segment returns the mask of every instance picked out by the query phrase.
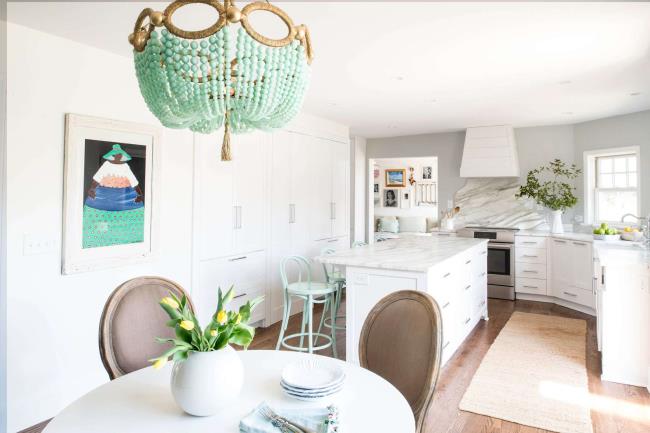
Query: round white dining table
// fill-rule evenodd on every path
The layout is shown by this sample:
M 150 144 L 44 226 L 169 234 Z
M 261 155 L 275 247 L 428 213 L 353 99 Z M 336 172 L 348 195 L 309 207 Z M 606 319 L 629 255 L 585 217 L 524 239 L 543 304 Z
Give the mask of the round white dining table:
M 215 415 L 208 417 L 196 417 L 185 414 L 174 402 L 170 388 L 171 365 L 157 371 L 150 367 L 126 375 L 100 386 L 71 404 L 50 422 L 43 433 L 234 433 L 239 432 L 239 421 L 254 409 L 260 402 L 266 401 L 272 408 L 283 409 L 335 405 L 339 408 L 339 432 L 347 433 L 415 433 L 414 418 L 408 403 L 398 390 L 381 377 L 356 365 L 323 356 L 284 351 L 250 350 L 239 353 L 245 369 L 244 387 L 240 395 L 233 398 L 232 404 Z M 293 399 L 284 394 L 280 385 L 281 372 L 287 364 L 309 358 L 313 357 L 321 361 L 336 363 L 345 369 L 346 379 L 343 391 L 317 402 L 304 402 Z

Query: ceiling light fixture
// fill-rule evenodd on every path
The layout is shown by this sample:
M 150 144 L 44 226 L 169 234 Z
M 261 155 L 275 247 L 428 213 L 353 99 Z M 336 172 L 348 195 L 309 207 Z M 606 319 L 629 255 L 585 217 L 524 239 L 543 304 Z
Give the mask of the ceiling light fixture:
M 565 85 L 572 84 L 572 81 L 570 80 L 561 80 L 563 81 L 558 81 L 557 84 L 561 85 Z
M 574 113 L 570 111 L 565 111 L 567 112 L 562 112 L 563 115 L 573 115 Z
M 135 69 L 141 92 L 150 110 L 167 128 L 188 128 L 195 132 L 210 133 L 224 126 L 224 137 L 220 159 L 226 161 L 231 160 L 230 132 L 237 133 L 281 128 L 299 112 L 308 84 L 309 68 L 313 55 L 308 27 L 295 24 L 283 10 L 267 2 L 258 1 L 248 4 L 241 10 L 234 5 L 234 0 L 175 0 L 162 13 L 146 7 L 139 15 L 129 39 L 134 48 Z M 198 3 L 205 4 L 215 9 L 219 15 L 218 20 L 208 28 L 196 31 L 188 31 L 178 28 L 172 21 L 173 14 L 181 7 Z M 248 18 L 254 11 L 267 11 L 280 18 L 287 27 L 288 34 L 283 39 L 269 39 L 254 30 Z M 241 24 L 235 40 L 231 41 L 229 24 Z M 159 34 L 155 27 L 165 27 Z
M 641 92 L 632 92 L 634 93 L 630 93 L 629 96 L 637 96 L 641 95 Z

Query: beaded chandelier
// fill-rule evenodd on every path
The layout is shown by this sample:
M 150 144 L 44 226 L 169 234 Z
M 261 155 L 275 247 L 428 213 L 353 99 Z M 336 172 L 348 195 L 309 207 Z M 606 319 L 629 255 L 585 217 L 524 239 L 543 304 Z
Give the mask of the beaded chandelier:
M 161 13 L 148 8 L 140 13 L 129 39 L 134 48 L 135 69 L 141 92 L 150 110 L 167 128 L 188 128 L 193 131 L 208 134 L 224 126 L 224 138 L 221 153 L 222 161 L 231 160 L 230 143 L 230 132 L 241 133 L 256 130 L 269 130 L 282 127 L 299 112 L 308 83 L 309 69 L 313 56 L 308 28 L 304 25 L 296 25 L 284 11 L 273 5 L 259 1 L 251 3 L 240 10 L 234 4 L 234 0 L 224 0 L 223 4 L 215 0 L 176 0 Z M 174 26 L 172 16 L 180 7 L 201 2 L 212 7 L 220 14 L 218 19 L 211 27 L 196 31 L 186 31 Z M 283 20 L 288 30 L 287 36 L 281 39 L 270 39 L 256 32 L 249 22 L 249 14 L 259 10 L 268 11 Z M 229 24 L 241 23 L 235 41 L 231 41 Z M 164 27 L 159 33 L 155 27 Z

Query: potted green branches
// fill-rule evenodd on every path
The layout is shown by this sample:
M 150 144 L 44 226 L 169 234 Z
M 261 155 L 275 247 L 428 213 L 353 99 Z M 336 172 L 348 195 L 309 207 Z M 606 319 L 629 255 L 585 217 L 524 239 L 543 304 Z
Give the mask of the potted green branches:
M 160 343 L 171 343 L 172 347 L 159 357 L 152 360 L 154 368 L 162 368 L 170 358 L 175 362 L 171 377 L 172 393 L 177 404 L 187 413 L 197 416 L 208 416 L 216 413 L 239 395 L 243 384 L 243 366 L 237 353 L 229 344 L 234 344 L 247 348 L 254 338 L 255 329 L 247 324 L 253 310 L 264 299 L 260 297 L 241 306 L 238 311 L 228 311 L 225 306 L 235 297 L 233 287 L 224 295 L 219 287 L 217 309 L 206 328 L 202 329 L 186 298 L 179 299 L 173 294 L 160 300 L 160 304 L 170 317 L 167 325 L 175 329 L 176 338 L 157 338 Z
M 563 233 L 562 217 L 562 213 L 577 204 L 577 198 L 574 194 L 575 188 L 569 181 L 578 178 L 582 171 L 575 164 L 569 165 L 556 158 L 547 165 L 532 170 L 528 173 L 525 185 L 521 185 L 518 194 L 515 196 L 519 198 L 526 197 L 531 198 L 539 204 L 548 208 L 552 211 L 552 218 L 551 233 Z

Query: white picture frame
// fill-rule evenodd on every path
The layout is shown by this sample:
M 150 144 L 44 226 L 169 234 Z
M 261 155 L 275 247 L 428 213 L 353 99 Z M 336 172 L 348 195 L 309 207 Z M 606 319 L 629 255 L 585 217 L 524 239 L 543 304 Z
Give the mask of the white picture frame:
M 65 275 L 116 267 L 151 260 L 157 251 L 160 183 L 159 179 L 160 155 L 159 148 L 161 129 L 153 126 L 123 121 L 106 119 L 74 114 L 66 114 L 65 123 L 65 149 L 62 256 L 62 273 Z M 142 220 L 141 241 L 103 246 L 99 245 L 89 246 L 84 235 L 84 213 L 88 194 L 84 183 L 88 181 L 88 165 L 86 151 L 91 146 L 104 146 L 104 143 L 117 143 L 139 151 L 140 169 L 144 164 L 144 174 L 140 182 L 145 184 L 138 192 L 138 202 L 143 203 Z M 107 221 L 107 227 L 111 227 Z

